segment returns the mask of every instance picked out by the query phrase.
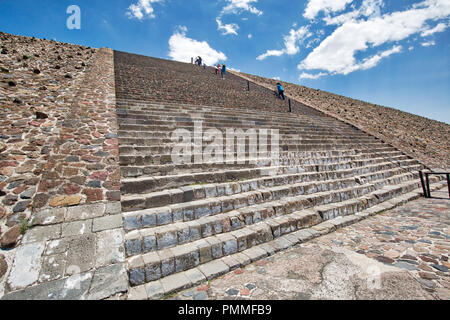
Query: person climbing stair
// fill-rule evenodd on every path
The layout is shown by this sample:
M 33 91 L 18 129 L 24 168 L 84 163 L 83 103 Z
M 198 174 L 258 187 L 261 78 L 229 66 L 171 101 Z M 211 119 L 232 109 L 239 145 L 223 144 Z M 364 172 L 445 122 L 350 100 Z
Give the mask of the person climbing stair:
M 277 83 L 277 88 L 278 94 L 277 96 L 281 99 L 285 100 L 284 89 L 280 83 Z

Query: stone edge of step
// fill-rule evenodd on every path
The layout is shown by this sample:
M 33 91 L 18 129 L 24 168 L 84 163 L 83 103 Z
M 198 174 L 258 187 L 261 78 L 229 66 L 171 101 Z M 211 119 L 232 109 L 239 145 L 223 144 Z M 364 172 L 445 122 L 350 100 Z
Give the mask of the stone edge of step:
M 220 259 L 214 260 L 207 263 L 185 271 L 173 274 L 167 277 L 135 287 L 130 287 L 127 297 L 128 300 L 154 300 L 161 299 L 168 295 L 200 284 L 204 282 L 212 280 L 235 269 L 242 267 L 266 257 L 326 234 L 397 207 L 421 197 L 422 189 L 416 189 L 412 191 L 353 215 L 343 217 L 339 217 L 329 220 L 323 222 L 310 228 L 299 230 L 282 236 L 276 239 L 256 246 Z M 430 185 L 431 190 L 434 191 L 445 187 L 445 182 L 441 181 Z

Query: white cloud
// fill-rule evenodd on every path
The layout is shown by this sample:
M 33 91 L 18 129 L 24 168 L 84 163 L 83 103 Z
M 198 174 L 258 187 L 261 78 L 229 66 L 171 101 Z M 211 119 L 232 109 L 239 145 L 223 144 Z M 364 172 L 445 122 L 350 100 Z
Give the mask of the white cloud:
M 360 17 L 370 17 L 372 18 L 376 16 L 380 16 L 381 12 L 381 9 L 384 5 L 383 0 L 363 0 L 360 8 L 337 16 L 331 17 L 328 15 L 323 19 L 327 25 L 341 25 L 349 21 L 356 19 Z
M 304 26 L 296 30 L 291 29 L 289 35 L 283 36 L 284 42 L 285 47 L 281 50 L 269 50 L 257 57 L 257 60 L 263 60 L 270 56 L 280 56 L 284 54 L 290 55 L 294 55 L 298 53 L 300 49 L 298 45 L 299 42 L 302 42 L 313 34 L 307 29 L 309 28 Z
M 268 50 L 266 53 L 262 54 L 255 59 L 259 60 L 263 60 L 267 58 L 267 57 L 274 56 L 282 56 L 285 52 L 282 50 Z
M 262 15 L 264 13 L 250 4 L 252 3 L 256 3 L 259 1 L 257 0 L 228 0 L 228 4 L 223 8 L 221 14 L 239 14 L 245 11 L 248 11 L 254 14 L 258 15 Z
M 435 41 L 429 41 L 427 42 L 426 42 L 420 44 L 424 47 L 434 46 L 435 45 Z
M 274 80 L 275 80 L 279 81 L 280 79 L 280 77 L 278 76 L 274 77 L 271 78 Z
M 327 75 L 329 74 L 325 73 L 321 73 L 323 72 L 316 74 L 311 74 L 303 72 L 299 77 L 300 80 L 305 79 L 311 79 L 315 80 Z
M 374 16 L 367 20 L 350 20 L 341 25 L 304 59 L 298 66 L 299 69 L 314 70 L 325 70 L 330 73 L 347 74 L 359 69 L 367 69 L 376 66 L 380 60 L 388 56 L 401 50 L 401 46 L 396 46 L 391 49 L 370 58 L 365 59 L 361 62 L 356 61 L 355 56 L 357 52 L 364 52 L 369 48 L 373 48 L 391 42 L 395 42 L 406 39 L 410 36 L 425 31 L 427 20 L 434 20 L 443 19 L 450 15 L 450 1 L 446 0 L 426 0 L 413 6 L 408 10 L 395 12 L 381 16 Z
M 338 12 L 344 10 L 347 4 L 351 3 L 354 0 L 309 0 L 307 6 L 303 15 L 306 18 L 310 20 L 315 18 L 319 12 L 324 11 L 326 14 Z
M 218 25 L 218 30 L 223 32 L 221 33 L 224 35 L 232 34 L 237 35 L 238 35 L 237 30 L 239 30 L 239 26 L 236 24 L 222 24 L 222 22 L 219 17 L 215 19 Z
M 253 3 L 257 3 L 259 0 L 227 0 L 227 6 L 223 7 L 219 15 L 216 19 L 218 26 L 218 30 L 222 31 L 222 35 L 233 34 L 238 35 L 237 31 L 239 30 L 239 25 L 235 24 L 236 23 L 222 25 L 222 19 L 223 15 L 231 14 L 235 14 L 237 15 L 242 13 L 246 11 L 250 12 L 259 16 L 264 13 L 250 4 Z M 245 21 L 249 19 L 245 17 L 241 19 Z
M 361 63 L 353 64 L 355 65 L 349 67 L 344 73 L 345 74 L 358 70 L 366 70 L 374 67 L 384 58 L 388 57 L 393 54 L 402 52 L 402 46 L 395 46 L 391 48 L 391 49 L 383 51 L 379 53 L 368 58 L 365 58 Z
M 253 35 L 252 37 L 252 34 L 248 34 L 248 39 L 252 39 Z
M 180 26 L 174 33 L 169 40 L 169 48 L 170 50 L 168 56 L 177 61 L 186 62 L 190 62 L 192 57 L 194 58 L 198 56 L 201 56 L 204 62 L 208 65 L 212 65 L 218 62 L 228 60 L 225 54 L 219 51 L 212 49 L 206 41 L 199 41 L 186 37 L 187 29 L 185 26 Z
M 155 3 L 162 2 L 165 0 L 140 0 L 135 4 L 131 4 L 128 8 L 127 14 L 129 18 L 136 18 L 139 20 L 141 20 L 147 16 L 147 17 L 151 18 L 155 18 L 154 11 L 152 4 Z
M 424 37 L 431 35 L 438 32 L 444 32 L 447 27 L 447 25 L 443 23 L 439 23 L 435 28 L 429 29 L 426 30 L 421 33 L 421 36 Z

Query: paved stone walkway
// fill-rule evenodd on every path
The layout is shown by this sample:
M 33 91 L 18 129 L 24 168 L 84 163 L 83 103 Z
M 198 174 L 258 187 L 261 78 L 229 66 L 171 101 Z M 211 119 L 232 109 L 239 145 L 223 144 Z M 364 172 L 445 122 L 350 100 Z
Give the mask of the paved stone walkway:
M 450 254 L 450 202 L 447 190 L 433 193 L 434 199 L 418 199 L 405 205 L 354 224 L 249 265 L 243 269 L 238 269 L 212 281 L 181 292 L 166 299 L 196 300 L 277 299 L 431 299 L 450 300 L 450 279 L 448 258 Z

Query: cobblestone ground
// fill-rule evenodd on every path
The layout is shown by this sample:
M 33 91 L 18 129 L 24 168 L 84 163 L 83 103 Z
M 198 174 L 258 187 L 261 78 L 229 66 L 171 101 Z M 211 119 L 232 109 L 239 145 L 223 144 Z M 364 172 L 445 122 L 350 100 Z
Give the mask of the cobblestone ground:
M 422 198 L 392 210 L 362 221 L 275 255 L 251 264 L 244 268 L 235 270 L 215 280 L 181 292 L 167 299 L 193 300 L 282 299 L 292 300 L 311 299 L 450 299 L 450 280 L 448 259 L 450 252 L 450 203 L 446 189 L 432 195 L 443 198 L 426 199 Z

